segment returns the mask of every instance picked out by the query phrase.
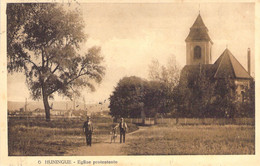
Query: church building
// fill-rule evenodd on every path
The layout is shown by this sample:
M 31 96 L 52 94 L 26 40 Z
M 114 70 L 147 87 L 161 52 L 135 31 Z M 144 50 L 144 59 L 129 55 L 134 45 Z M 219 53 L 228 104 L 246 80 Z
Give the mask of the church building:
M 191 26 L 190 31 L 185 41 L 186 43 L 186 63 L 185 67 L 181 70 L 181 78 L 180 83 L 181 83 L 191 77 L 198 78 L 198 75 L 203 71 L 205 71 L 205 75 L 214 82 L 219 79 L 229 78 L 229 79 L 233 80 L 236 86 L 236 94 L 237 100 L 243 102 L 244 98 L 244 93 L 246 88 L 249 88 L 250 82 L 253 78 L 250 75 L 250 49 L 245 50 L 245 56 L 247 56 L 248 62 L 248 71 L 243 67 L 227 47 L 216 61 L 212 64 L 212 52 L 213 42 L 208 34 L 208 30 L 204 23 L 200 14 L 199 14 L 196 19 L 193 25 Z

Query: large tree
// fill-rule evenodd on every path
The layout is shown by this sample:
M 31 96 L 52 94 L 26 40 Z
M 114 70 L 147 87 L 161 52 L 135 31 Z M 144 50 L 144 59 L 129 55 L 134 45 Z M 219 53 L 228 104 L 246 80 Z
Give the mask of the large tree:
M 224 78 L 216 80 L 215 95 L 216 98 L 215 99 L 213 103 L 215 115 L 217 117 L 223 117 L 234 118 L 237 108 L 239 101 L 238 103 L 236 91 L 237 87 L 234 79 L 227 77 Z
M 110 104 L 109 106 L 110 110 L 110 114 L 116 119 L 120 117 L 130 117 L 134 118 L 143 117 L 140 115 L 144 115 L 147 117 L 156 117 L 157 113 L 166 113 L 171 112 L 173 108 L 172 97 L 167 84 L 163 82 L 157 81 L 148 81 L 144 79 L 134 76 L 129 77 L 125 77 L 120 80 L 110 97 Z
M 195 117 L 199 118 L 212 117 L 234 117 L 235 113 L 237 109 L 236 88 L 235 84 L 234 79 L 227 77 L 219 79 L 214 79 L 213 77 L 214 75 L 204 67 L 199 69 L 194 66 L 190 66 L 190 68 L 183 69 L 182 75 L 179 86 L 176 89 L 178 95 L 176 96 L 176 100 L 179 100 L 178 108 L 178 112 L 180 116 L 187 117 Z
M 95 83 L 100 83 L 104 74 L 105 69 L 102 65 L 103 58 L 99 47 L 91 47 L 86 53 L 82 53 L 80 46 L 86 41 L 86 36 L 84 33 L 84 23 L 82 18 L 77 10 L 74 11 L 66 9 L 57 4 L 44 4 L 36 3 L 34 4 L 7 4 L 7 36 L 8 70 L 10 73 L 17 72 L 24 72 L 26 77 L 26 82 L 30 91 L 31 95 L 34 99 L 43 99 L 47 121 L 50 121 L 50 107 L 48 102 L 49 98 L 53 98 L 54 93 L 60 94 L 70 98 L 72 98 L 73 94 L 79 94 L 79 88 L 87 87 L 95 91 Z
M 141 111 L 143 110 L 144 106 L 144 98 L 145 92 L 147 88 L 147 81 L 135 76 L 130 76 L 132 77 L 125 77 L 120 80 L 110 97 L 110 104 L 109 106 L 110 110 L 110 114 L 117 119 L 117 118 L 122 117 L 129 117 L 136 118 L 141 116 Z
M 239 117 L 255 117 L 255 81 L 253 80 L 250 81 L 250 85 L 249 87 L 245 87 L 245 90 L 242 97 L 242 102 L 237 106 L 240 108 L 238 108 L 236 116 Z
M 172 112 L 174 115 L 174 107 L 177 107 L 176 102 L 178 102 L 176 97 L 178 95 L 175 90 L 178 85 L 180 77 L 180 67 L 177 62 L 174 56 L 173 55 L 167 59 L 167 64 L 165 65 L 161 65 L 158 60 L 153 60 L 149 66 L 149 79 L 151 80 L 149 84 L 150 84 L 149 92 L 151 95 L 146 97 L 147 103 L 147 105 L 151 109 L 153 106 L 157 113 L 167 113 Z M 156 107 L 154 106 L 152 105 L 156 105 Z
M 212 75 L 207 68 L 206 68 L 202 66 L 186 66 L 182 71 L 181 78 L 178 86 L 175 90 L 175 98 L 177 105 L 178 115 L 181 117 L 204 117 L 213 116 L 211 110 L 209 109 L 215 97 L 215 93 L 214 95 L 216 83 L 212 80 L 210 76 Z
M 165 65 L 160 64 L 160 63 L 157 59 L 153 60 L 149 66 L 149 79 L 152 81 L 158 81 L 165 84 L 171 91 L 178 85 L 180 77 L 180 67 L 177 62 L 174 56 L 173 55 L 167 59 L 167 64 Z
M 169 88 L 166 83 L 161 82 L 157 81 L 149 81 L 148 84 L 147 88 L 146 86 L 144 97 L 145 115 L 149 117 L 156 117 L 157 113 L 164 114 L 168 113 L 172 111 L 174 105 L 172 101 L 172 94 L 169 90 Z

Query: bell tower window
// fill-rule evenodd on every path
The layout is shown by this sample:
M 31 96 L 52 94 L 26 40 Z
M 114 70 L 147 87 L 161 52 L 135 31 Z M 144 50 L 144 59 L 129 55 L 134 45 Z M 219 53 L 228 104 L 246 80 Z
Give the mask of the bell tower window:
M 201 57 L 201 47 L 200 46 L 196 46 L 194 49 L 194 59 L 200 59 Z

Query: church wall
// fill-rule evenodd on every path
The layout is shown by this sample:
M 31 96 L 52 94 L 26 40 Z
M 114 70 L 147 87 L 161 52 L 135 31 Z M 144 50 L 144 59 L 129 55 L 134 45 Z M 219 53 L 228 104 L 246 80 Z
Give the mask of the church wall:
M 191 65 L 191 61 L 190 56 L 191 52 L 190 54 L 190 49 L 191 45 L 190 42 L 187 42 L 186 45 L 186 65 Z

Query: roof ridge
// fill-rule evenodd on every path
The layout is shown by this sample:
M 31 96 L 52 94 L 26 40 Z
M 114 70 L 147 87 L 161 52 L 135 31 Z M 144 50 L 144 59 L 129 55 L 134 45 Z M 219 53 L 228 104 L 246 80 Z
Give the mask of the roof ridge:
M 214 78 L 216 78 L 216 76 L 220 67 L 221 63 L 222 65 L 223 57 L 225 52 L 225 50 L 219 58 L 221 58 L 218 66 L 216 67 L 218 67 L 215 74 L 214 73 Z M 216 62 L 217 62 L 217 61 L 216 60 Z
M 202 28 L 202 27 L 207 29 L 208 32 L 208 30 L 200 14 L 199 14 L 191 27 L 192 28 Z
M 225 77 L 229 75 L 235 78 L 242 78 L 248 79 L 252 78 L 242 65 L 240 63 L 231 52 L 230 50 L 226 48 L 224 52 L 221 55 L 216 61 L 214 64 L 214 66 L 215 64 L 217 69 L 215 71 L 214 78 L 221 77 L 219 76 L 223 77 L 223 76 Z M 221 73 L 222 71 L 222 75 Z M 225 73 L 227 74 L 224 74 Z
M 228 49 L 227 47 L 226 49 L 228 53 L 227 55 L 228 55 L 229 60 L 232 67 L 232 70 L 235 77 L 236 79 L 237 76 L 234 70 L 234 66 L 230 57 L 230 56 L 234 56 L 232 54 Z
M 251 77 L 250 75 L 243 66 L 234 56 L 231 52 L 229 53 L 232 55 L 228 55 L 233 57 L 232 58 L 235 62 L 236 60 L 236 64 L 237 62 L 247 74 Z M 230 59 L 233 70 L 236 77 L 238 77 L 235 72 L 234 69 L 234 65 L 231 59 Z M 230 58 L 231 57 L 229 57 L 229 58 Z

